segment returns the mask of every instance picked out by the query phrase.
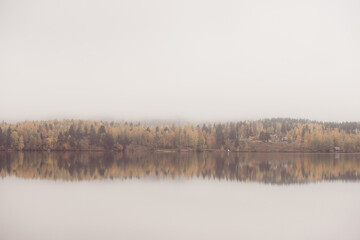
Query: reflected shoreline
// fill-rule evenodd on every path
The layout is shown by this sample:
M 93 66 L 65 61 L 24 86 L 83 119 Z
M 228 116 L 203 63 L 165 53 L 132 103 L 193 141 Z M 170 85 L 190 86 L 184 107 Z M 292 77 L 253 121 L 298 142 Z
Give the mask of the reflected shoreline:
M 197 178 L 227 180 L 245 182 L 254 182 L 276 184 L 300 184 L 325 181 L 360 181 L 360 154 L 331 154 L 291 153 L 231 153 L 215 152 L 197 153 L 189 152 L 183 153 L 159 152 L 155 153 L 143 152 L 128 154 L 109 152 L 0 152 L 0 173 L 1 177 L 14 176 L 26 179 L 36 179 L 78 181 L 86 181 L 104 179 L 130 179 L 134 178 L 141 179 L 177 179 L 181 178 L 192 179 Z

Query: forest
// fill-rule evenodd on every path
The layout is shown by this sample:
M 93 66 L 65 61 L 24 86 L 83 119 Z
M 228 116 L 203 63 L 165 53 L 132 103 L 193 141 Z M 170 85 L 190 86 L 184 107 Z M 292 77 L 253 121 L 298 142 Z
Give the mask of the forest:
M 5 122 L 0 123 L 0 151 L 133 151 L 145 150 L 166 151 L 245 151 L 249 152 L 262 151 L 286 151 L 309 152 L 360 152 L 360 122 L 323 122 L 301 119 L 279 118 L 252 121 L 243 121 L 222 123 L 186 124 L 163 124 L 159 123 L 151 125 L 129 122 L 114 122 L 86 120 L 59 120 L 37 121 L 27 121 L 10 124 Z

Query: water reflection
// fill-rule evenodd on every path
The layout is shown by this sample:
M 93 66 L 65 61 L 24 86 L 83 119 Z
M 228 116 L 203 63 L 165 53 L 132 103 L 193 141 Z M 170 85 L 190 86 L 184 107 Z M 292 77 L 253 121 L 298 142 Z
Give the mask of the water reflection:
M 28 179 L 76 180 L 144 178 L 155 177 L 159 179 L 164 178 L 176 179 L 181 177 L 192 178 L 209 178 L 279 184 L 304 183 L 331 180 L 359 181 L 360 177 L 360 154 L 323 154 L 247 153 L 238 154 L 216 153 L 146 153 L 126 154 L 107 152 L 96 153 L 86 152 L 68 152 L 64 153 L 54 152 L 1 152 L 0 157 L 0 173 L 2 177 L 9 176 L 15 176 Z

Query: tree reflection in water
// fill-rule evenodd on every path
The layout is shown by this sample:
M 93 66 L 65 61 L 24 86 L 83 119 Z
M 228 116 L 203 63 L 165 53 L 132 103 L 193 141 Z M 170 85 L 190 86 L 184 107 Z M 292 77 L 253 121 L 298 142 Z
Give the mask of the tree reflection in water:
M 208 152 L 202 153 L 156 153 L 142 152 L 131 154 L 127 154 L 108 152 L 0 152 L 0 173 L 2 177 L 11 176 L 30 179 L 69 180 L 73 181 L 101 179 L 113 179 L 146 178 L 154 176 L 158 179 L 164 178 L 173 179 L 184 177 L 188 179 L 195 178 L 207 178 L 212 179 L 281 184 L 303 183 L 333 180 L 358 181 L 360 177 L 360 154 L 314 154 L 284 153 L 222 153 L 218 152 L 212 153 Z

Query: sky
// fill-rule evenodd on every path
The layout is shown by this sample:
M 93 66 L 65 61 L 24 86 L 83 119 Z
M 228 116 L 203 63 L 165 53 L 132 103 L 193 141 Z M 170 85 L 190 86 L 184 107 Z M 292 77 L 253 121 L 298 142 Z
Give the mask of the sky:
M 0 0 L 0 120 L 14 121 L 73 118 L 115 120 L 180 119 L 192 121 L 226 121 L 280 117 L 303 118 L 325 121 L 360 121 L 360 1 L 356 0 L 273 0 L 242 0 L 176 0 L 81 1 L 76 0 L 50 1 L 46 0 Z

